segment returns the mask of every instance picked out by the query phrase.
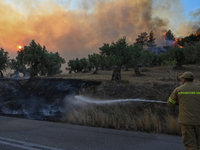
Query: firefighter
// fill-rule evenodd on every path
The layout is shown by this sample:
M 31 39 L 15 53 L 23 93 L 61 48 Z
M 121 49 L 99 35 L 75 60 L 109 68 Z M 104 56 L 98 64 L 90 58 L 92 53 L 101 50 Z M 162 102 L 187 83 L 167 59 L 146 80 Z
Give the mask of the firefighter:
M 181 131 L 182 135 L 183 143 L 185 146 L 186 150 L 200 150 L 200 86 L 197 85 L 193 83 L 194 77 L 193 73 L 191 72 L 186 72 L 179 78 L 181 78 L 183 85 L 176 88 L 172 93 L 167 102 L 168 107 L 175 107 L 177 104 L 179 107 L 179 113 L 178 122 L 180 123 L 181 127 Z

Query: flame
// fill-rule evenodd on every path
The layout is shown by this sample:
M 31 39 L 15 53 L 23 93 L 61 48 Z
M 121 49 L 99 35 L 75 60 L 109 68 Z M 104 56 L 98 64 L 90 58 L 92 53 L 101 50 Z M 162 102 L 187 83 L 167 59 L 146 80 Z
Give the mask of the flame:
M 196 36 L 199 36 L 200 34 L 200 33 L 196 33 Z
M 180 48 L 183 48 L 183 46 L 180 46 L 178 43 L 178 41 L 182 41 L 182 38 L 178 38 L 180 39 L 175 39 L 175 41 L 173 43 L 174 47 L 177 46 Z M 166 36 L 167 32 L 164 32 L 164 41 L 166 41 Z
M 166 41 L 166 37 L 165 39 L 167 32 L 164 32 L 164 41 Z
M 174 46 L 178 46 L 179 48 L 183 48 L 183 46 L 180 46 L 178 43 L 178 41 L 182 41 L 182 38 L 178 38 L 180 39 L 175 39 L 174 43 L 173 41 Z
M 175 39 L 174 43 L 173 41 L 173 45 L 174 47 L 178 46 L 179 48 L 183 48 L 183 46 L 181 46 L 177 43 L 183 40 L 182 38 L 178 38 L 180 39 Z M 168 32 L 164 32 L 164 41 L 166 41 L 166 33 Z M 192 35 L 199 36 L 200 34 L 200 33 L 196 33 Z

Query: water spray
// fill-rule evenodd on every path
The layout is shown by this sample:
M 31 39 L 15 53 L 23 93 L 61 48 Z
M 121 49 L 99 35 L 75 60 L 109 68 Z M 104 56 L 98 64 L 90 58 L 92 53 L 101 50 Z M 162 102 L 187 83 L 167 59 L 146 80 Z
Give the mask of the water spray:
M 83 96 L 75 96 L 76 100 L 79 101 L 92 104 L 111 104 L 115 103 L 128 102 L 144 102 L 159 103 L 166 103 L 168 102 L 162 101 L 152 100 L 136 99 L 126 99 L 110 100 L 94 100 L 87 98 Z

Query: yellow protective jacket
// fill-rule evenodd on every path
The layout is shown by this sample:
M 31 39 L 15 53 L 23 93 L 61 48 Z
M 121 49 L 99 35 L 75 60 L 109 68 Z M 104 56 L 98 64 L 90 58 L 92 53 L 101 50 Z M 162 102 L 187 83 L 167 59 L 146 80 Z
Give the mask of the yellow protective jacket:
M 178 122 L 183 124 L 196 125 L 200 125 L 200 86 L 197 85 L 192 82 L 186 82 L 181 86 L 177 87 L 172 93 L 167 102 L 167 104 L 169 107 L 173 107 L 177 105 L 179 105 L 179 113 Z

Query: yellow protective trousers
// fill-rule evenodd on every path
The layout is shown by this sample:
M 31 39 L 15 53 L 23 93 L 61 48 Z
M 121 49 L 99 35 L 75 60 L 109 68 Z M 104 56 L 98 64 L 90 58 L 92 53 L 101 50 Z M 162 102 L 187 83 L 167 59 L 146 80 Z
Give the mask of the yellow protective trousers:
M 181 131 L 182 135 L 183 143 L 185 146 L 186 150 L 200 150 L 200 125 L 193 125 L 181 124 Z

